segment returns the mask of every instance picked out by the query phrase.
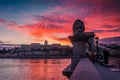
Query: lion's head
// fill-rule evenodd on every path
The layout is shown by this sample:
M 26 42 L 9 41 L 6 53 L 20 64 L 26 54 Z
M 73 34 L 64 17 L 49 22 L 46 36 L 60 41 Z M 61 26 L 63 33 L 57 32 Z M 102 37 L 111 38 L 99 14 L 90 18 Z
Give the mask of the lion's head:
M 73 27 L 73 35 L 79 35 L 84 32 L 85 29 L 83 21 L 82 21 L 78 19 L 74 22 Z

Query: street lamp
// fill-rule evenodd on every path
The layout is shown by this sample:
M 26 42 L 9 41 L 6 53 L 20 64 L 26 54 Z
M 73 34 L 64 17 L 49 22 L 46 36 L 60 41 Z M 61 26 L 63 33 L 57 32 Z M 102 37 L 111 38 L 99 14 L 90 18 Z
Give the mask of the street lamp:
M 99 49 L 98 45 L 99 41 L 98 42 L 99 38 L 100 37 L 95 37 L 96 43 L 96 54 L 98 57 L 99 53 Z
M 98 40 L 99 40 L 99 37 L 95 37 L 95 40 L 96 40 L 96 45 L 98 47 L 98 43 L 100 42 Z M 97 48 L 98 49 L 98 48 Z M 98 51 L 98 50 L 97 50 Z

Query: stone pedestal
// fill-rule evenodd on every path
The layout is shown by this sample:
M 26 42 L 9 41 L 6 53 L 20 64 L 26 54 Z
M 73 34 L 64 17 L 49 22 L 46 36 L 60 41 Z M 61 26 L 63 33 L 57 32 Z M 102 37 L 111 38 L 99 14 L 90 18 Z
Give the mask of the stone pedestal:
M 80 35 L 75 36 L 73 35 L 74 36 L 69 36 L 69 38 L 71 42 L 73 45 L 73 52 L 71 62 L 71 69 L 74 70 L 81 58 L 85 58 L 86 56 L 86 42 L 92 37 L 94 37 L 94 33 L 92 32 L 85 32 L 87 33 L 83 33 Z
M 94 45 L 93 47 L 94 37 L 95 36 L 94 32 L 84 32 L 85 30 L 84 22 L 78 19 L 74 22 L 73 26 L 72 30 L 73 28 L 73 36 L 69 36 L 69 38 L 71 42 L 73 45 L 73 53 L 71 59 L 71 67 L 70 65 L 71 69 L 70 71 L 68 66 L 67 69 L 66 69 L 62 72 L 69 75 L 71 75 L 71 74 L 74 70 L 79 62 L 81 58 L 83 58 L 87 57 L 86 54 L 86 43 L 89 43 L 90 50 L 93 51 L 93 49 Z M 70 74 L 68 74 L 69 71 Z

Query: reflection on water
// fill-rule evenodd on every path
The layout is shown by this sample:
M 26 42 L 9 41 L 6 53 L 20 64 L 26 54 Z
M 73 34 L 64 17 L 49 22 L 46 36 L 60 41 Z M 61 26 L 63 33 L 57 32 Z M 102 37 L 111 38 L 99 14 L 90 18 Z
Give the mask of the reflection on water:
M 0 59 L 0 80 L 69 80 L 66 77 L 62 75 L 62 71 L 69 63 L 70 65 L 70 59 Z

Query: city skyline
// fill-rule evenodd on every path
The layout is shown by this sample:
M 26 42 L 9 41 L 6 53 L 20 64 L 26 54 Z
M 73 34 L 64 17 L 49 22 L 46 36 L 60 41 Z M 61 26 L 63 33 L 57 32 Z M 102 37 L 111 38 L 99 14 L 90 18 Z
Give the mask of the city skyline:
M 68 1 L 68 0 L 42 0 L 0 0 L 0 43 L 20 44 L 39 43 L 44 43 L 45 39 L 46 41 L 47 39 L 50 44 L 55 43 L 65 44 L 69 45 L 71 44 L 67 37 L 70 35 L 72 35 L 72 26 L 75 20 L 77 19 L 81 19 L 85 24 L 86 32 L 95 32 L 96 36 L 98 36 L 101 38 L 105 38 L 110 37 L 119 36 L 120 32 L 120 14 L 119 5 L 120 1 L 118 0 L 71 0 Z

